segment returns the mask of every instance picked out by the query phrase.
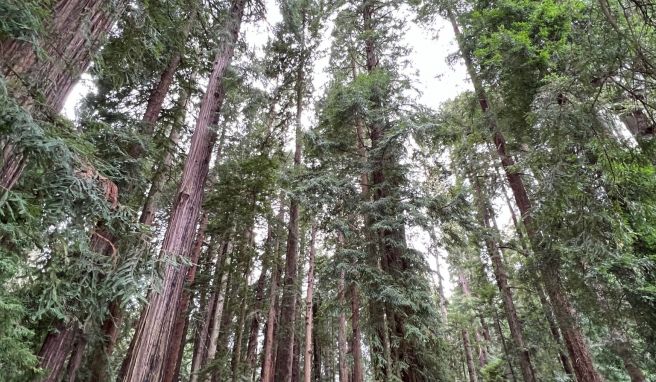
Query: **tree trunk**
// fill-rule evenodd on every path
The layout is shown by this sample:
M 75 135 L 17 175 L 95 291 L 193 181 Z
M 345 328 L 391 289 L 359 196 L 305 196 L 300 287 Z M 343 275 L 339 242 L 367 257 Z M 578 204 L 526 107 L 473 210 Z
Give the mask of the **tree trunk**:
M 127 0 L 120 0 L 110 7 L 108 0 L 58 0 L 52 9 L 53 19 L 45 28 L 44 36 L 37 44 L 44 50 L 43 58 L 37 54 L 37 49 L 28 42 L 10 39 L 0 41 L 0 69 L 7 80 L 9 89 L 20 105 L 27 109 L 31 109 L 35 102 L 39 99 L 39 110 L 49 114 L 56 114 L 61 110 L 68 95 L 77 81 L 88 67 L 92 58 L 101 46 L 106 35 L 117 18 L 126 8 Z M 11 190 L 22 176 L 27 160 L 20 147 L 10 138 L 5 144 L 3 155 L 4 160 L 0 172 L 0 188 L 5 192 Z
M 215 265 L 214 280 L 211 291 L 207 299 L 206 308 L 204 311 L 202 325 L 197 334 L 197 339 L 195 344 L 190 373 L 190 382 L 197 382 L 200 370 L 206 362 L 208 351 L 208 346 L 214 324 L 214 316 L 219 293 L 221 293 L 222 276 L 226 271 L 226 266 L 230 244 L 229 237 L 226 237 L 219 250 Z
M 191 265 L 187 273 L 185 282 L 186 286 L 180 299 L 179 304 L 175 311 L 177 314 L 173 328 L 171 340 L 171 347 L 168 353 L 168 359 L 165 366 L 163 382 L 173 382 L 178 379 L 179 363 L 181 359 L 181 354 L 184 349 L 184 341 L 186 336 L 187 320 L 189 308 L 189 304 L 193 292 L 189 289 L 194 283 L 197 269 L 197 265 L 202 249 L 209 220 L 207 213 L 203 213 L 201 219 L 193 249 L 192 248 Z
M 265 249 L 262 262 L 262 269 L 256 285 L 255 298 L 255 302 L 252 311 L 253 316 L 251 320 L 247 349 L 247 355 L 246 357 L 249 369 L 254 370 L 256 363 L 257 345 L 258 347 L 257 339 L 262 318 L 262 314 L 261 311 L 263 307 L 266 280 L 268 271 L 271 266 L 271 258 L 274 254 L 272 253 L 273 231 L 270 223 L 267 230 L 267 237 L 265 243 Z M 272 274 L 271 279 L 273 279 L 273 271 Z
M 290 382 L 292 378 L 293 352 L 296 302 L 297 254 L 298 250 L 299 230 L 299 204 L 297 199 L 292 195 L 290 205 L 285 271 L 281 309 L 281 318 L 279 323 L 275 372 L 275 382 Z M 304 69 L 304 61 L 303 57 L 305 53 L 304 39 L 305 33 L 305 9 L 303 9 L 303 20 L 300 33 L 301 37 L 300 47 L 301 55 L 296 75 L 296 93 L 295 138 L 294 167 L 297 171 L 301 167 L 302 149 L 302 117 L 305 86 Z
M 536 382 L 535 371 L 530 357 L 530 353 L 525 344 L 524 338 L 523 329 L 516 310 L 512 291 L 508 282 L 508 275 L 498 247 L 495 241 L 487 235 L 484 240 L 488 254 L 490 257 L 496 282 L 499 289 L 506 317 L 516 350 L 519 356 L 520 366 L 523 378 L 525 382 Z M 483 194 L 482 187 L 477 176 L 473 173 L 471 180 L 474 186 L 475 196 L 475 203 L 478 207 L 480 224 L 485 229 L 491 228 L 491 214 L 493 213 L 488 200 Z
M 461 54 L 465 62 L 469 76 L 474 86 L 482 112 L 487 115 L 488 126 L 500 161 L 519 210 L 530 242 L 535 252 L 544 255 L 545 249 L 539 238 L 532 217 L 530 200 L 520 173 L 515 168 L 515 163 L 512 157 L 507 154 L 505 138 L 499 130 L 494 117 L 490 110 L 490 104 L 482 84 L 475 70 L 470 54 L 465 47 L 457 21 L 452 11 L 448 9 L 448 15 L 453 27 L 460 49 Z M 595 369 L 593 360 L 583 335 L 576 321 L 576 313 L 563 289 L 559 272 L 560 260 L 549 255 L 541 267 L 540 274 L 541 280 L 553 305 L 555 315 L 560 326 L 571 358 L 574 362 L 574 369 L 578 382 L 600 382 L 604 379 Z
M 40 368 L 47 370 L 47 374 L 39 381 L 43 382 L 59 382 L 59 377 L 62 372 L 68 357 L 73 348 L 76 336 L 80 330 L 76 324 L 65 324 L 59 321 L 55 327 L 56 332 L 52 332 L 47 335 L 38 354 L 40 361 Z
M 505 357 L 509 368 L 509 372 L 512 382 L 516 382 L 516 376 L 511 360 L 512 357 L 508 348 L 505 338 L 496 309 L 495 307 L 494 315 L 495 314 L 494 318 L 495 326 L 498 332 L 499 338 L 500 338 Z
M 467 369 L 469 377 L 469 382 L 477 382 L 478 378 L 477 377 L 477 372 L 474 363 L 469 341 L 469 335 L 468 330 L 462 329 L 461 333 L 463 342 L 463 346 L 465 354 L 466 360 Z
M 200 364 L 199 370 L 200 370 L 214 359 L 217 353 L 219 336 L 223 321 L 223 313 L 225 304 L 226 296 L 228 292 L 230 273 L 228 268 L 230 259 L 227 258 L 218 288 L 217 292 L 217 296 L 214 308 L 213 316 L 208 345 L 207 355 L 204 363 Z M 225 256 L 229 256 L 232 251 L 229 248 Z
M 364 378 L 362 354 L 361 341 L 360 316 L 360 310 L 359 293 L 356 282 L 352 282 L 350 286 L 351 308 L 351 312 L 352 314 L 351 319 L 352 333 L 351 350 L 353 358 L 353 365 L 352 382 L 363 382 Z
M 167 231 L 162 244 L 162 252 L 164 256 L 189 257 L 192 244 L 195 225 L 199 215 L 213 147 L 216 139 L 216 134 L 210 127 L 211 123 L 216 121 L 224 97 L 217 97 L 221 82 L 234 53 L 234 48 L 244 14 L 245 0 L 233 0 L 226 29 L 229 33 L 218 50 L 200 110 L 181 181 Z M 161 380 L 175 317 L 171 311 L 179 305 L 185 274 L 185 268 L 168 265 L 165 271 L 162 289 L 159 293 L 153 293 L 146 309 L 145 319 L 135 333 L 136 340 L 124 381 L 140 382 L 146 380 Z
M 60 111 L 68 94 L 79 78 L 89 66 L 93 57 L 102 45 L 105 37 L 117 18 L 126 9 L 127 1 L 112 2 L 105 0 L 57 0 L 52 10 L 52 21 L 45 26 L 44 36 L 37 42 L 44 54 L 37 54 L 37 49 L 27 42 L 9 39 L 0 42 L 0 64 L 4 75 L 18 88 L 25 87 L 16 94 L 23 97 L 21 104 L 26 107 L 35 100 L 37 94 L 43 96 L 44 106 L 51 112 L 56 113 Z
M 338 352 L 339 374 L 339 382 L 348 382 L 348 365 L 346 359 L 347 350 L 346 333 L 346 316 L 344 311 L 345 307 L 345 272 L 343 269 L 340 273 L 340 277 L 338 283 L 338 299 L 340 312 L 339 315 L 338 338 Z
M 311 382 L 312 376 L 313 341 L 312 332 L 313 334 L 313 300 L 314 282 L 315 260 L 315 243 L 317 227 L 314 224 L 312 227 L 310 245 L 308 262 L 307 287 L 306 302 L 305 333 L 304 377 L 303 382 Z
M 313 346 L 313 382 L 321 382 L 322 370 L 322 351 L 321 342 L 318 335 L 319 329 L 318 325 L 313 325 L 313 339 L 314 337 Z M 313 317 L 318 317 L 320 303 L 318 299 L 314 299 L 312 307 L 313 313 Z

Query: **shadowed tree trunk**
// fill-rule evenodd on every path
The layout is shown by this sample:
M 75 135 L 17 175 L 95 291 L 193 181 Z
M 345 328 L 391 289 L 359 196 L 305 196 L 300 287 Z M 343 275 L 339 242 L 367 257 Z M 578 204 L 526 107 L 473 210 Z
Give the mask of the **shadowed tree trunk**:
M 315 260 L 315 243 L 317 227 L 314 224 L 312 227 L 309 252 L 308 265 L 306 304 L 305 330 L 304 373 L 303 382 L 311 382 L 312 374 L 313 336 L 312 338 L 313 328 L 313 300 L 314 282 Z
M 162 255 L 189 257 L 193 240 L 193 234 L 203 198 L 204 185 L 207 178 L 212 149 L 216 140 L 216 133 L 210 128 L 210 124 L 217 121 L 217 115 L 223 102 L 223 98 L 218 91 L 224 75 L 231 60 L 244 13 L 245 0 L 233 0 L 227 21 L 225 38 L 217 51 L 206 92 L 201 103 L 200 110 L 181 181 L 162 246 Z M 135 332 L 136 341 L 126 373 L 122 380 L 140 382 L 147 380 L 158 380 L 162 378 L 175 317 L 171 310 L 179 305 L 185 274 L 185 267 L 167 265 L 161 291 L 152 294 L 146 309 L 145 318 Z
M 461 333 L 465 355 L 466 360 L 466 364 L 470 382 L 478 382 L 477 373 L 474 363 L 472 353 L 469 340 L 469 335 L 468 330 L 462 329 Z

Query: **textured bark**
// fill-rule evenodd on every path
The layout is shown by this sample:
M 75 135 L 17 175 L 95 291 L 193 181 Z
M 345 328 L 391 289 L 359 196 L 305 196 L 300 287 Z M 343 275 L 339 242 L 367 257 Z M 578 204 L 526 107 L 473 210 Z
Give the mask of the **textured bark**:
M 478 382 L 477 373 L 474 363 L 472 353 L 469 340 L 469 334 L 467 330 L 463 329 L 461 333 L 465 355 L 468 374 L 470 382 Z
M 69 355 L 73 348 L 75 340 L 79 330 L 76 324 L 71 324 L 67 325 L 59 321 L 55 326 L 55 330 L 47 335 L 38 354 L 40 361 L 40 367 L 47 371 L 46 375 L 39 381 L 44 382 L 58 382 Z
M 499 130 L 494 117 L 490 111 L 490 105 L 485 90 L 472 62 L 471 55 L 465 47 L 457 21 L 453 12 L 449 10 L 448 15 L 451 22 L 470 78 L 479 101 L 480 108 L 487 117 L 488 125 L 495 148 L 523 221 L 528 238 L 535 252 L 542 255 L 546 255 L 544 245 L 538 237 L 538 233 L 533 220 L 530 200 L 520 173 L 515 168 L 514 159 L 507 153 L 505 138 Z M 559 270 L 561 262 L 554 256 L 543 256 L 545 260 L 540 268 L 540 278 L 551 301 L 570 356 L 573 361 L 575 374 L 579 382 L 599 382 L 605 380 L 595 369 L 593 360 L 582 332 L 576 320 L 576 312 L 569 300 L 562 286 Z
M 218 97 L 221 82 L 234 53 L 234 48 L 244 14 L 245 0 L 233 0 L 226 27 L 227 32 L 214 61 L 206 92 L 201 103 L 200 111 L 191 141 L 190 147 L 168 227 L 162 245 L 162 255 L 189 257 L 192 245 L 195 226 L 199 215 L 213 147 L 216 140 L 216 133 L 210 128 L 210 124 L 217 121 L 217 115 L 224 97 Z M 145 318 L 135 333 L 136 340 L 124 381 L 160 380 L 163 375 L 163 369 L 175 319 L 173 311 L 179 304 L 186 271 L 185 267 L 168 265 L 165 270 L 163 283 L 161 291 L 152 294 L 145 314 Z
M 35 48 L 28 42 L 9 39 L 0 42 L 0 64 L 3 73 L 16 89 L 15 95 L 21 97 L 23 106 L 31 104 L 37 96 L 34 89 L 39 92 L 39 98 L 43 97 L 43 102 L 50 112 L 59 112 L 63 106 L 65 99 L 83 72 L 88 68 L 94 55 L 98 51 L 115 20 L 125 9 L 127 1 L 123 0 L 115 3 L 105 0 L 57 0 L 52 9 L 52 20 L 45 27 L 44 35 L 37 43 L 44 52 L 38 55 Z
M 52 9 L 52 21 L 45 26 L 44 37 L 37 42 L 44 54 L 37 54 L 37 50 L 28 42 L 10 39 L 0 40 L 0 70 L 7 80 L 9 89 L 20 105 L 30 111 L 38 100 L 38 110 L 47 114 L 56 114 L 61 110 L 68 95 L 77 81 L 90 64 L 92 58 L 99 49 L 115 20 L 125 9 L 128 0 L 121 0 L 110 6 L 109 0 L 57 0 Z M 7 140 L 3 152 L 3 163 L 0 169 L 0 187 L 5 192 L 12 189 L 21 177 L 28 160 L 20 147 Z
M 87 341 L 86 337 L 81 330 L 78 334 L 75 346 L 69 360 L 66 375 L 65 381 L 72 382 L 76 381 L 77 372 L 81 366 Z
M 175 311 L 177 315 L 174 325 L 171 340 L 171 346 L 168 353 L 168 359 L 165 366 L 164 375 L 162 382 L 172 382 L 178 379 L 179 364 L 184 346 L 184 341 L 186 336 L 187 320 L 189 308 L 189 303 L 192 296 L 192 292 L 189 288 L 194 284 L 197 269 L 197 265 L 202 249 L 208 224 L 208 214 L 203 212 L 190 259 L 191 265 L 187 273 L 185 282 L 186 286 L 181 297 L 179 304 Z
M 307 285 L 305 321 L 305 335 L 304 368 L 304 382 L 311 382 L 312 376 L 313 341 L 313 300 L 314 282 L 315 260 L 315 243 L 317 227 L 313 224 L 311 235 L 308 263 Z
M 519 356 L 520 366 L 523 378 L 525 382 L 535 382 L 536 378 L 535 371 L 530 357 L 530 353 L 525 343 L 522 325 L 520 321 L 515 307 L 513 294 L 508 281 L 508 275 L 497 244 L 492 238 L 486 236 L 485 241 L 486 248 L 491 260 L 493 270 L 496 282 L 499 289 L 506 318 L 509 326 L 515 349 Z M 471 180 L 474 185 L 475 195 L 475 204 L 478 205 L 480 225 L 486 229 L 491 228 L 491 220 L 492 210 L 487 197 L 483 195 L 482 187 L 478 178 L 474 175 Z

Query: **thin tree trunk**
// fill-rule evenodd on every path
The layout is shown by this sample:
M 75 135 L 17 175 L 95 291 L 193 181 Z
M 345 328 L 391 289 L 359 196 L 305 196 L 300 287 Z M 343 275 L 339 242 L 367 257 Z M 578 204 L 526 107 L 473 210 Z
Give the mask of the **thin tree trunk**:
M 363 362 L 362 357 L 361 339 L 360 316 L 360 310 L 359 293 L 356 282 L 352 282 L 350 286 L 351 308 L 352 343 L 351 348 L 353 359 L 353 365 L 352 382 L 363 382 L 364 380 Z
M 312 332 L 313 334 L 313 300 L 314 282 L 315 260 L 315 243 L 317 227 L 314 224 L 312 227 L 310 245 L 308 263 L 307 285 L 306 304 L 305 331 L 305 345 L 304 368 L 304 382 L 311 382 L 312 376 L 313 341 Z
M 213 326 L 217 300 L 220 292 L 222 277 L 227 270 L 225 265 L 227 261 L 228 253 L 230 246 L 230 241 L 228 236 L 221 246 L 216 260 L 215 267 L 214 280 L 211 293 L 207 299 L 206 308 L 203 315 L 202 325 L 197 335 L 197 340 L 195 345 L 190 374 L 190 382 L 196 382 L 199 376 L 198 374 L 205 363 L 207 358 L 209 344 Z
M 491 260 L 495 279 L 500 292 L 505 313 L 515 347 L 519 355 L 520 366 L 523 378 L 525 382 L 535 382 L 536 378 L 535 371 L 530 357 L 530 353 L 525 344 L 523 329 L 517 313 L 512 292 L 508 280 L 508 275 L 498 247 L 495 241 L 489 237 L 485 237 L 485 242 L 486 248 Z M 483 194 L 482 187 L 478 178 L 476 175 L 471 175 L 475 193 L 475 202 L 478 207 L 480 224 L 485 229 L 491 228 L 491 215 L 493 213 L 488 200 Z
M 214 359 L 217 353 L 219 336 L 223 321 L 223 314 L 226 296 L 228 292 L 229 280 L 230 275 L 229 266 L 229 257 L 226 262 L 218 289 L 212 321 L 213 323 L 210 332 L 207 355 L 204 363 L 200 365 L 199 370 Z M 228 249 L 227 255 L 229 255 L 232 250 Z
M 576 312 L 566 295 L 562 285 L 559 272 L 560 264 L 559 259 L 549 255 L 548 261 L 541 268 L 540 275 L 553 306 L 555 315 L 560 326 L 571 358 L 574 362 L 574 370 L 579 382 L 600 382 L 604 380 L 600 374 L 595 370 L 594 363 L 584 337 L 576 321 Z M 537 234 L 532 217 L 530 200 L 520 173 L 514 169 L 515 163 L 513 159 L 506 151 L 506 142 L 497 125 L 494 117 L 490 112 L 490 104 L 482 84 L 475 70 L 470 54 L 463 44 L 463 38 L 453 11 L 448 10 L 448 15 L 451 22 L 465 63 L 479 101 L 480 108 L 488 117 L 488 125 L 498 155 L 522 218 L 530 242 L 535 252 L 542 254 L 545 250 Z
M 345 307 L 345 272 L 343 269 L 340 273 L 340 277 L 338 283 L 338 299 L 340 312 L 339 315 L 338 338 L 338 351 L 339 373 L 339 382 L 348 382 L 348 365 L 346 359 L 347 348 L 346 335 L 346 316 L 344 311 Z
M 290 382 L 293 374 L 293 353 L 295 322 L 296 300 L 297 257 L 299 234 L 299 204 L 297 199 L 292 196 L 290 206 L 285 271 L 281 309 L 281 319 L 279 323 L 275 372 L 275 382 Z M 296 75 L 296 103 L 294 168 L 298 170 L 301 166 L 302 150 L 302 116 L 305 87 L 304 68 L 304 60 L 305 48 L 304 44 L 305 28 L 305 9 L 303 9 L 303 21 L 301 27 L 300 60 Z
M 313 327 L 313 339 L 314 337 L 313 346 L 313 378 L 314 382 L 321 382 L 322 368 L 322 349 L 318 334 L 319 327 L 315 324 Z M 318 299 L 314 299 L 312 307 L 313 313 L 313 317 L 317 317 L 319 311 L 320 303 Z
M 213 147 L 216 140 L 216 133 L 210 128 L 210 124 L 217 121 L 217 115 L 225 97 L 217 97 L 221 82 L 234 53 L 234 48 L 244 14 L 245 0 L 233 0 L 226 27 L 228 33 L 217 53 L 200 110 L 181 181 L 167 231 L 162 244 L 162 253 L 166 256 L 176 256 L 189 257 L 192 244 L 195 226 L 200 210 Z M 136 340 L 124 381 L 141 382 L 147 380 L 161 380 L 167 351 L 170 346 L 170 338 L 175 318 L 171 310 L 179 305 L 185 275 L 184 267 L 168 265 L 165 271 L 162 289 L 159 293 L 153 293 L 146 309 L 146 316 L 135 334 Z
M 464 350 L 466 359 L 466 363 L 470 382 L 477 382 L 478 378 L 477 377 L 477 372 L 474 363 L 469 341 L 469 335 L 468 330 L 462 329 L 461 333 L 462 337 L 463 345 Z
M 511 355 L 508 348 L 505 338 L 496 309 L 495 308 L 494 315 L 495 313 L 494 320 L 496 329 L 497 329 L 504 353 L 508 365 L 511 378 L 513 382 L 516 382 L 516 377 L 514 369 L 511 360 Z

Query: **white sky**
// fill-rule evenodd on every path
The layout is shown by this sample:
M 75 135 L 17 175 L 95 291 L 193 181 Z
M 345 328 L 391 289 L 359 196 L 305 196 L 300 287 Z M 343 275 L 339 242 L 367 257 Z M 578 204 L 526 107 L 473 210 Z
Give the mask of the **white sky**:
M 411 67 L 410 73 L 417 71 L 416 80 L 414 85 L 421 93 L 418 102 L 437 110 L 443 102 L 453 98 L 463 91 L 470 89 L 470 84 L 463 64 L 459 63 L 451 68 L 446 62 L 447 56 L 457 50 L 454 34 L 450 26 L 446 20 L 439 19 L 430 31 L 408 20 L 408 29 L 404 36 L 403 42 L 413 50 L 410 56 Z M 243 34 L 245 41 L 262 55 L 262 48 L 271 35 L 272 26 L 282 19 L 277 4 L 272 0 L 265 0 L 268 12 L 267 19 L 255 24 L 251 23 L 244 25 Z M 69 118 L 76 119 L 76 108 L 85 95 L 94 89 L 89 76 L 85 74 L 69 96 L 62 113 Z M 408 242 L 411 247 L 424 253 L 432 269 L 436 270 L 436 262 L 433 256 L 428 256 L 427 248 L 429 243 L 428 234 L 418 229 L 409 229 L 408 234 Z M 327 55 L 316 62 L 314 70 L 314 87 L 317 94 L 321 93 L 328 77 L 325 72 L 328 61 Z M 444 285 L 448 296 L 453 288 L 453 283 L 449 277 L 445 259 L 441 258 L 440 271 L 445 281 Z M 321 47 L 326 53 L 331 43 L 331 39 L 325 39 Z M 308 117 L 306 123 L 311 124 L 312 117 Z M 331 32 L 327 31 L 325 35 L 329 36 Z

